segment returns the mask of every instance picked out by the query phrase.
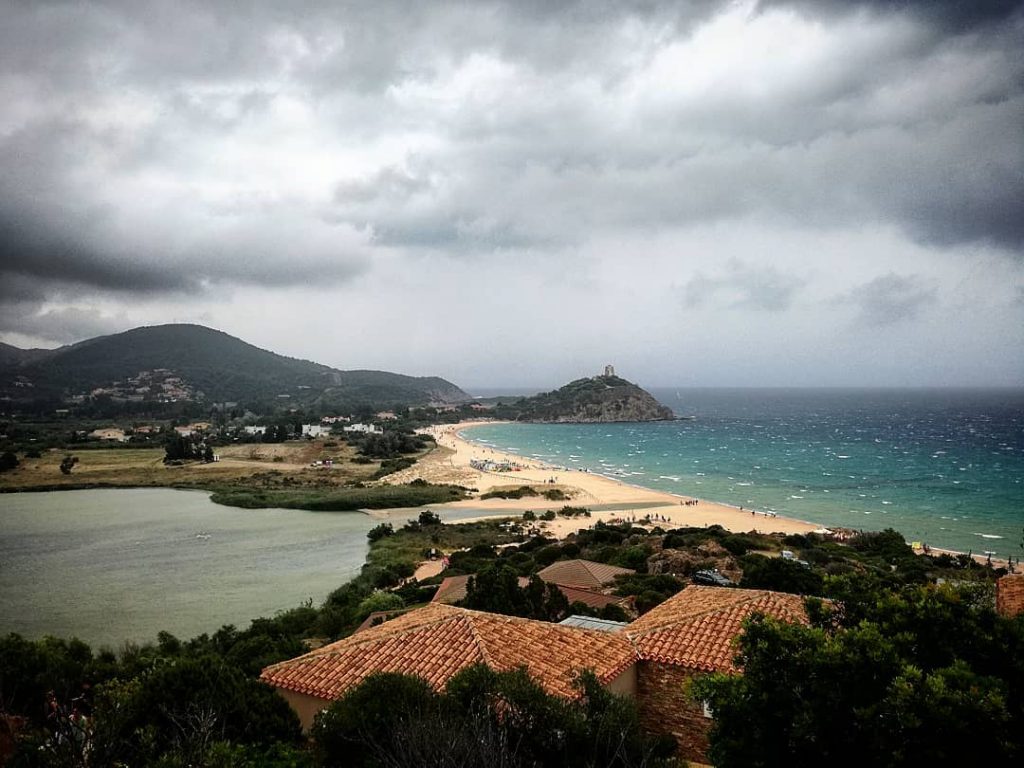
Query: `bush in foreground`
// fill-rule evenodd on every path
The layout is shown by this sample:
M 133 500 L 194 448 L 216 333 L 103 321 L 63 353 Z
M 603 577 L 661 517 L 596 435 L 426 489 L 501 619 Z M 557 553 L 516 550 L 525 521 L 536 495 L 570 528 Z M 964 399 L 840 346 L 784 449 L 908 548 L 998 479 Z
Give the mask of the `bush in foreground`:
M 666 765 L 674 745 L 642 735 L 634 702 L 605 691 L 591 673 L 583 673 L 577 681 L 578 697 L 571 702 L 548 694 L 523 670 L 496 672 L 484 666 L 473 666 L 455 675 L 440 694 L 420 678 L 387 672 L 372 675 L 317 717 L 312 734 L 322 765 L 357 768 L 385 765 L 400 768 L 429 765 L 438 766 L 560 767 Z

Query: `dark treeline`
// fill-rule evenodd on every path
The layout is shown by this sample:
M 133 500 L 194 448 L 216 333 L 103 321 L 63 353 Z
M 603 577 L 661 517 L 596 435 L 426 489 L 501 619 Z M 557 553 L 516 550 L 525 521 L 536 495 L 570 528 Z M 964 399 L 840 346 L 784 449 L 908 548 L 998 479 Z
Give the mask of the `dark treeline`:
M 523 671 L 495 672 L 484 666 L 468 667 L 453 677 L 440 694 L 419 678 L 395 674 L 374 674 L 317 717 L 312 733 L 317 757 L 323 766 L 357 768 L 443 766 L 493 766 L 506 768 L 656 767 L 677 764 L 671 758 L 675 745 L 671 740 L 651 738 L 641 732 L 637 709 L 631 700 L 606 692 L 592 674 L 583 672 L 576 681 L 578 696 L 568 701 L 547 693 Z

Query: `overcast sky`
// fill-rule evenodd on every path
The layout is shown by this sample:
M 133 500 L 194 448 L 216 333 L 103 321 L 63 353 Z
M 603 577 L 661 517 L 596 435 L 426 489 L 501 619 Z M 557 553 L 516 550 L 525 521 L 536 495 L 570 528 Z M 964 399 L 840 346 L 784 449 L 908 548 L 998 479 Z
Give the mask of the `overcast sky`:
M 914 0 L 717 2 L 713 0 L 385 2 L 59 2 L 6 0 L 0 39 L 0 339 L 21 346 L 53 346 L 146 324 L 197 321 L 274 351 L 337 366 L 442 375 L 463 386 L 553 386 L 615 362 L 620 374 L 648 385 L 1023 385 L 1024 372 L 1024 3 Z

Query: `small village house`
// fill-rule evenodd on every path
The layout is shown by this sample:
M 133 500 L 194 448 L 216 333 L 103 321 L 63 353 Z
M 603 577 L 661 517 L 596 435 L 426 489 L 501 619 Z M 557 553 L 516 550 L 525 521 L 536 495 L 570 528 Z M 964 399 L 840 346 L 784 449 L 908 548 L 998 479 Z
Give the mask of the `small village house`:
M 651 733 L 671 735 L 678 744 L 681 758 L 706 763 L 711 712 L 684 692 L 689 680 L 710 672 L 740 673 L 733 661 L 745 618 L 758 612 L 783 621 L 808 623 L 801 596 L 758 590 L 689 586 L 629 625 L 590 629 L 475 611 L 435 602 L 388 619 L 385 614 L 374 618 L 383 622 L 299 657 L 267 667 L 260 676 L 289 702 L 307 731 L 317 713 L 374 672 L 397 672 L 420 676 L 439 691 L 460 670 L 481 662 L 501 671 L 524 667 L 547 692 L 568 698 L 577 694 L 571 682 L 582 669 L 591 669 L 607 690 L 636 699 L 644 728 Z
M 355 423 L 343 428 L 343 432 L 348 433 L 379 434 L 383 434 L 383 429 L 371 424 Z
M 128 437 L 123 429 L 112 427 L 96 429 L 90 432 L 89 436 L 100 440 L 116 442 L 127 442 Z

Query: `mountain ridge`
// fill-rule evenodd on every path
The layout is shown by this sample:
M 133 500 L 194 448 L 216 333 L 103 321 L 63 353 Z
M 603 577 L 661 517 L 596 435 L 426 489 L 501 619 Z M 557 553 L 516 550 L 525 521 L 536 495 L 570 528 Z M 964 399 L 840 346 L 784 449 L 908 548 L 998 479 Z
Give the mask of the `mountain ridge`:
M 346 371 L 307 360 L 284 356 L 256 346 L 218 330 L 195 324 L 168 324 L 135 328 L 124 332 L 89 339 L 42 354 L 4 344 L 0 351 L 0 393 L 12 400 L 79 397 L 100 392 L 133 401 L 155 398 L 162 392 L 172 392 L 179 398 L 213 402 L 280 403 L 287 402 L 328 407 L 334 404 L 380 405 L 462 402 L 471 397 L 446 379 L 367 370 Z

